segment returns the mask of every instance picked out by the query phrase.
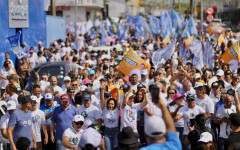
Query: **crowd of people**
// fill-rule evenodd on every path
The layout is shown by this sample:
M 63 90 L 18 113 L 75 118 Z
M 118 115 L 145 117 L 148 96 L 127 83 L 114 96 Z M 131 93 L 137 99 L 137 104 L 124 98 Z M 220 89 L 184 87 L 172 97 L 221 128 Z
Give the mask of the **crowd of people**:
M 119 42 L 117 38 L 107 46 L 112 47 L 110 52 L 103 50 L 92 50 L 94 46 L 98 46 L 100 41 L 98 37 L 93 39 L 88 34 L 80 35 L 75 38 L 73 34 L 68 34 L 65 41 L 59 40 L 52 42 L 49 48 L 44 48 L 39 41 L 37 51 L 33 47 L 27 48 L 25 44 L 20 45 L 28 55 L 16 61 L 15 65 L 8 52 L 5 53 L 5 60 L 2 64 L 0 73 L 1 85 L 1 100 L 5 102 L 7 111 L 1 118 L 0 124 L 2 137 L 2 143 L 4 150 L 22 150 L 26 149 L 49 150 L 67 150 L 71 149 L 78 150 L 82 149 L 133 150 L 138 149 L 145 150 L 149 149 L 194 150 L 221 150 L 240 149 L 240 107 L 239 100 L 240 86 L 239 82 L 240 70 L 233 70 L 221 60 L 221 54 L 232 45 L 235 37 L 231 34 L 225 37 L 227 41 L 226 46 L 217 46 L 209 36 L 202 36 L 202 41 L 210 41 L 214 48 L 214 69 L 206 65 L 199 71 L 192 63 L 192 53 L 187 61 L 179 56 L 180 38 L 176 45 L 174 55 L 161 66 L 157 68 L 152 62 L 152 52 L 165 47 L 164 43 L 157 40 L 140 38 L 132 38 Z M 31 87 L 25 88 L 30 81 L 29 76 L 35 66 L 48 62 L 62 62 L 73 63 L 78 69 L 68 72 L 63 78 L 45 73 L 32 72 L 35 77 Z M 151 68 L 142 68 L 127 75 L 119 71 L 118 67 L 129 49 L 133 49 Z M 59 80 L 63 80 L 63 85 L 58 84 Z M 76 44 L 78 49 L 73 49 Z

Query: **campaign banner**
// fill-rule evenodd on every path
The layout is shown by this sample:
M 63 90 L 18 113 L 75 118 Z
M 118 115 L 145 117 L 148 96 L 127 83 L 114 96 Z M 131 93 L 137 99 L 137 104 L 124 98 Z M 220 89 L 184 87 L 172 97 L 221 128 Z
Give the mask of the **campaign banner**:
M 230 68 L 230 69 L 234 70 L 238 69 L 240 60 L 240 55 L 239 51 L 240 53 L 239 41 L 238 41 L 235 43 L 222 54 L 221 57 L 223 59 L 224 63 L 228 64 Z
M 120 70 L 123 74 L 131 76 L 133 74 L 137 74 L 140 79 L 141 73 L 141 71 L 146 69 L 150 70 L 150 65 L 141 58 L 133 49 L 129 49 L 129 50 L 124 57 L 119 66 L 119 72 Z
M 175 47 L 176 43 L 174 42 L 161 49 L 154 51 L 152 57 L 152 61 L 153 63 L 157 68 L 164 64 L 168 59 L 170 59 L 173 54 L 175 50 Z
M 20 47 L 20 43 L 19 42 L 21 33 L 20 30 L 17 34 L 9 37 L 7 37 L 9 41 L 11 46 L 11 51 L 12 49 L 13 53 L 17 55 L 18 59 L 19 59 L 23 58 L 26 54 L 24 53 Z

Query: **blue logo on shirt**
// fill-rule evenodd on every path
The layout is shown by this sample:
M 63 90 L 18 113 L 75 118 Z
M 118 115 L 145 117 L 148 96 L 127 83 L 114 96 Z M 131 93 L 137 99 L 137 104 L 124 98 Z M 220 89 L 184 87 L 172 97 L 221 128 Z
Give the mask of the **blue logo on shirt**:
M 86 111 L 84 111 L 80 114 L 84 117 L 84 119 L 88 117 L 88 115 Z

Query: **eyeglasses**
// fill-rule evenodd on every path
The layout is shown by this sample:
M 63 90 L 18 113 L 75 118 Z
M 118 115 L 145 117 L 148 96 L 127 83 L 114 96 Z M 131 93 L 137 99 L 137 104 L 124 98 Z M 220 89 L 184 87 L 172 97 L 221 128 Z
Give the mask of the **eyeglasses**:
M 82 126 L 83 125 L 83 121 L 78 121 L 80 122 L 75 122 L 76 125 L 78 125 Z
M 77 86 L 77 84 L 72 84 L 72 86 Z
M 64 81 L 64 83 L 69 83 L 71 81 Z
M 67 93 L 76 93 L 74 91 L 70 91 Z

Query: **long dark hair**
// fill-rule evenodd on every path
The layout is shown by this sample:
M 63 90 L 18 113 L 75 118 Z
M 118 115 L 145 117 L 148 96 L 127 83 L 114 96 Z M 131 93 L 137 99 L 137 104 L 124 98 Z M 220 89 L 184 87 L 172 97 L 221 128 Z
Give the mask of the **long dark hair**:
M 134 103 L 139 103 L 143 102 L 144 98 L 144 94 L 143 90 L 139 89 L 138 89 L 136 93 L 136 95 L 134 99 Z M 143 97 L 141 101 L 140 102 L 137 98 L 137 94 L 140 92 L 141 92 Z

